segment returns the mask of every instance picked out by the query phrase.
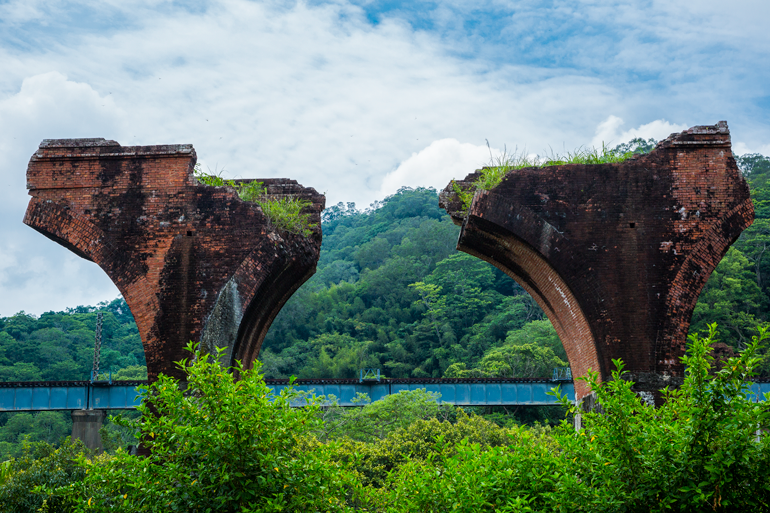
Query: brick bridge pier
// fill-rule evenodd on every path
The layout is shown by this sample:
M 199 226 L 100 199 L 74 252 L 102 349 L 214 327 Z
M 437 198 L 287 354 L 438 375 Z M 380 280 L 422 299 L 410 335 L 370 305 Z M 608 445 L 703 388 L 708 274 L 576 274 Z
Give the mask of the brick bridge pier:
M 288 179 L 262 179 L 271 198 L 290 196 L 309 200 L 313 233 L 308 237 L 274 229 L 258 205 L 240 200 L 233 188 L 201 185 L 193 176 L 196 154 L 191 145 L 121 147 L 117 142 L 101 139 L 44 140 L 30 161 L 27 172 L 27 186 L 31 199 L 23 222 L 82 257 L 99 265 L 116 285 L 133 313 L 145 350 L 149 380 L 154 381 L 160 373 L 183 379 L 184 375 L 173 363 L 189 356 L 184 349 L 189 341 L 200 342 L 204 349 L 225 348 L 223 364 L 231 365 L 236 358 L 249 368 L 257 356 L 264 337 L 275 316 L 294 291 L 315 272 L 321 244 L 320 212 L 324 209 L 325 197 Z
M 696 301 L 709 276 L 734 241 L 753 222 L 754 211 L 748 188 L 732 156 L 730 136 L 726 121 L 713 126 L 698 126 L 666 138 L 649 154 L 614 164 L 526 168 L 509 172 L 498 186 L 488 191 L 477 191 L 466 214 L 451 184 L 440 194 L 440 204 L 462 228 L 457 248 L 489 262 L 513 278 L 534 297 L 553 324 L 565 348 L 575 377 L 583 376 L 589 368 L 599 373 L 601 381 L 610 378 L 612 359 L 620 358 L 626 363 L 627 378 L 636 382 L 636 389 L 650 400 L 661 387 L 681 384 L 684 371 L 680 358 L 684 354 L 687 334 Z M 590 395 L 585 384 L 576 380 L 575 389 L 578 401 Z M 478 176 L 477 172 L 456 183 L 467 190 Z

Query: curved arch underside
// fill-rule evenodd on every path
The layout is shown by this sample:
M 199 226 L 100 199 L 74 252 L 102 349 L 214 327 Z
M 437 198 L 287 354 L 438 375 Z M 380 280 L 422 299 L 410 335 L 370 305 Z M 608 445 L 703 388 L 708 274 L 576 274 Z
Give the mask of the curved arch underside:
M 493 229 L 478 229 L 479 224 L 484 224 L 482 220 L 474 219 L 464 226 L 462 242 L 458 244 L 458 249 L 491 263 L 510 276 L 532 296 L 550 320 L 563 344 L 570 363 L 573 376 L 578 377 L 584 376 L 589 369 L 598 372 L 601 368 L 597 354 L 597 348 L 587 320 L 570 288 L 544 258 L 527 244 L 512 234 L 499 234 Z M 576 397 L 584 397 L 589 391 L 584 382 L 576 380 L 575 385 Z

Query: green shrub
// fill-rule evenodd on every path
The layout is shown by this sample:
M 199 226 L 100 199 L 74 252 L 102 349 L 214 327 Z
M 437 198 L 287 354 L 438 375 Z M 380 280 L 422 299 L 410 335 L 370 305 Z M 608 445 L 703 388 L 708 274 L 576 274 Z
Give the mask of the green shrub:
M 79 459 L 90 453 L 80 441 L 71 441 L 68 437 L 57 447 L 46 442 L 24 443 L 22 455 L 0 464 L 0 513 L 19 513 L 43 511 L 56 512 L 72 511 L 73 503 L 71 497 L 53 494 L 52 491 L 60 487 L 68 487 L 85 476 L 85 469 L 78 464 Z
M 632 389 L 633 383 L 622 379 L 623 364 L 618 360 L 611 380 L 599 384 L 595 372 L 586 378 L 603 410 L 583 414 L 584 429 L 576 433 L 573 426 L 565 423 L 551 435 L 534 441 L 535 431 L 522 429 L 507 447 L 489 446 L 464 439 L 447 451 L 444 439 L 438 436 L 434 452 L 408 459 L 388 474 L 383 486 L 362 488 L 359 500 L 372 511 L 384 512 L 503 511 L 647 512 L 652 511 L 770 511 L 770 482 L 765 474 L 770 462 L 770 443 L 756 432 L 770 430 L 770 406 L 748 393 L 749 381 L 761 359 L 757 355 L 761 343 L 769 337 L 764 329 L 739 357 L 730 359 L 721 370 L 714 372 L 709 351 L 716 327 L 712 324 L 708 337 L 690 336 L 684 384 L 677 390 L 664 392 L 666 402 L 657 409 L 642 401 Z M 564 399 L 564 403 L 575 415 L 577 408 Z
M 312 234 L 312 229 L 315 225 L 310 223 L 310 214 L 301 212 L 311 205 L 311 201 L 290 197 L 284 198 L 258 200 L 257 203 L 275 228 L 307 237 Z
M 422 461 L 438 455 L 446 456 L 455 454 L 462 441 L 478 444 L 482 447 L 506 446 L 519 437 L 531 433 L 525 428 L 504 428 L 477 415 L 467 416 L 462 409 L 457 409 L 457 418 L 455 422 L 435 418 L 419 419 L 404 427 L 400 427 L 381 439 L 368 442 L 344 438 L 328 444 L 329 453 L 332 459 L 347 466 L 349 470 L 358 473 L 362 484 L 380 488 L 384 486 L 389 473 L 410 461 Z M 308 450 L 320 447 L 321 442 L 313 438 L 304 441 Z
M 260 375 L 258 362 L 251 371 L 238 364 L 232 369 L 221 368 L 217 358 L 193 350 L 193 360 L 179 362 L 187 374 L 186 388 L 182 391 L 177 380 L 164 376 L 143 389 L 142 417 L 136 422 L 126 421 L 141 433 L 142 443 L 153 452 L 147 457 L 133 457 L 118 449 L 115 455 L 80 461 L 88 474 L 80 484 L 58 492 L 77 502 L 78 511 L 108 511 L 129 512 L 182 511 L 186 512 L 345 511 L 345 474 L 321 452 L 300 451 L 299 438 L 319 424 L 315 407 L 291 408 L 292 393 L 286 391 L 274 398 Z M 236 381 L 230 371 L 234 371 L 240 377 Z
M 192 363 L 179 362 L 188 374 L 184 392 L 176 381 L 163 376 L 145 389 L 140 421 L 125 423 L 140 431 L 143 443 L 153 451 L 148 458 L 129 457 L 123 450 L 89 460 L 75 444 L 56 450 L 45 444 L 30 446 L 27 457 L 0 465 L 0 503 L 10 511 L 215 511 L 244 513 L 269 511 L 468 512 L 558 511 L 567 512 L 770 511 L 770 482 L 765 474 L 770 462 L 770 444 L 763 433 L 770 429 L 770 394 L 760 403 L 749 392 L 749 382 L 759 364 L 758 350 L 769 334 L 763 329 L 740 355 L 716 370 L 709 352 L 717 328 L 713 324 L 707 337 L 690 336 L 684 384 L 677 390 L 663 392 L 666 402 L 657 409 L 645 403 L 623 377 L 623 364 L 618 360 L 611 379 L 599 384 L 596 372 L 586 378 L 603 411 L 583 413 L 583 429 L 578 432 L 567 422 L 554 429 L 533 429 L 519 426 L 503 427 L 456 409 L 454 421 L 419 417 L 431 396 L 402 394 L 384 405 L 373 404 L 336 418 L 335 434 L 327 433 L 323 442 L 323 414 L 317 405 L 291 409 L 291 392 L 273 398 L 258 371 L 235 365 L 238 381 L 211 356 L 194 351 Z M 389 422 L 389 427 L 375 432 L 363 423 Z M 576 415 L 580 411 L 563 397 L 563 405 Z M 405 412 L 403 424 L 397 418 L 398 408 Z

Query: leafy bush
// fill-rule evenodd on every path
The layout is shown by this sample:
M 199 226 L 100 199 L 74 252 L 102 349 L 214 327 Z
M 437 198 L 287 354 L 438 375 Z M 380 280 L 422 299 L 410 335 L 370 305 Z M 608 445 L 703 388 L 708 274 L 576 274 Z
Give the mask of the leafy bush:
M 348 424 L 337 424 L 336 433 L 350 436 L 317 438 L 323 431 L 322 411 L 315 404 L 303 410 L 289 407 L 294 396 L 285 392 L 272 400 L 258 370 L 231 369 L 240 375 L 237 381 L 211 357 L 196 351 L 187 371 L 186 389 L 167 376 L 145 389 L 141 421 L 132 423 L 153 453 L 147 458 L 130 457 L 121 450 L 89 460 L 75 444 L 57 450 L 43 444 L 31 446 L 24 458 L 0 466 L 0 498 L 7 511 L 217 511 L 245 513 L 259 511 L 367 511 L 371 512 L 518 511 L 608 512 L 687 511 L 767 511 L 770 507 L 770 484 L 765 473 L 770 463 L 770 444 L 762 433 L 770 429 L 770 395 L 761 403 L 749 392 L 749 380 L 760 362 L 759 347 L 769 336 L 764 329 L 739 357 L 731 358 L 716 371 L 710 351 L 716 328 L 713 324 L 707 337 L 690 336 L 684 384 L 677 390 L 663 392 L 666 402 L 657 409 L 644 402 L 623 377 L 623 363 L 617 360 L 612 379 L 598 384 L 596 373 L 586 377 L 603 411 L 583 413 L 583 429 L 578 432 L 567 422 L 555 429 L 532 429 L 520 426 L 503 427 L 456 409 L 452 421 L 418 417 L 434 398 L 424 393 L 396 396 L 389 405 L 369 405 L 348 415 Z M 375 433 L 366 424 L 384 420 L 391 426 Z M 394 420 L 398 407 L 406 412 L 404 424 Z M 564 398 L 562 403 L 576 415 L 579 410 Z
M 56 444 L 63 440 L 72 430 L 72 423 L 68 412 L 47 411 L 32 413 L 16 413 L 8 412 L 2 415 L 9 418 L 0 429 L 0 461 L 13 457 L 19 457 L 25 452 L 24 443 L 31 444 L 38 442 L 44 442 L 50 444 Z
M 310 223 L 310 214 L 301 212 L 311 205 L 311 201 L 290 197 L 285 198 L 256 200 L 256 202 L 275 228 L 296 234 L 302 235 L 306 237 L 312 234 L 312 229 L 315 225 Z
M 347 466 L 348 470 L 357 474 L 362 485 L 380 488 L 384 486 L 390 473 L 408 462 L 421 461 L 441 455 L 448 456 L 456 453 L 460 443 L 464 440 L 485 447 L 507 446 L 514 438 L 519 436 L 524 428 L 503 428 L 476 415 L 468 416 L 458 408 L 456 421 L 442 420 L 436 417 L 416 420 L 408 426 L 400 427 L 381 439 L 375 439 L 367 443 L 349 438 L 345 438 L 331 442 L 327 446 L 331 460 Z M 304 441 L 307 450 L 317 450 L 323 445 L 315 438 L 309 438 Z
M 337 465 L 330 464 L 323 452 L 304 452 L 300 450 L 299 438 L 319 425 L 315 407 L 290 408 L 292 394 L 285 392 L 275 398 L 263 382 L 258 363 L 254 369 L 245 369 L 239 364 L 231 369 L 223 369 L 216 358 L 197 351 L 191 345 L 192 361 L 179 362 L 187 374 L 186 389 L 181 390 L 178 382 L 164 375 L 144 389 L 140 421 L 126 423 L 140 431 L 142 443 L 153 452 L 146 458 L 132 457 L 119 449 L 114 456 L 104 456 L 92 460 L 80 459 L 87 474 L 82 482 L 57 492 L 77 502 L 78 511 L 207 511 L 247 513 L 269 511 L 344 511 L 345 483 Z M 240 379 L 235 380 L 229 370 L 237 373 Z
M 454 453 L 443 449 L 441 437 L 437 439 L 437 450 L 423 458 L 412 458 L 389 474 L 383 487 L 363 489 L 361 501 L 373 511 L 393 512 L 402 511 L 533 511 L 640 512 L 678 510 L 683 511 L 768 511 L 770 507 L 770 483 L 764 473 L 770 463 L 770 443 L 757 433 L 770 429 L 770 406 L 749 394 L 750 379 L 761 360 L 757 355 L 761 343 L 769 337 L 763 329 L 740 356 L 730 359 L 721 370 L 714 372 L 710 345 L 717 328 L 713 324 L 707 337 L 690 336 L 684 385 L 673 391 L 664 391 L 666 402 L 657 409 L 645 403 L 632 389 L 633 383 L 623 380 L 623 364 L 618 360 L 611 380 L 599 384 L 597 374 L 589 374 L 587 379 L 603 411 L 583 413 L 584 430 L 577 432 L 565 422 L 545 443 L 533 443 L 534 430 L 524 430 L 506 447 L 488 447 L 465 440 L 456 445 Z M 563 402 L 575 415 L 579 410 L 564 398 Z
M 61 494 L 54 495 L 51 491 L 59 487 L 67 487 L 85 477 L 85 469 L 78 465 L 79 459 L 90 453 L 80 441 L 72 441 L 68 438 L 58 447 L 44 442 L 24 443 L 22 455 L 17 458 L 9 460 L 0 464 L 0 513 L 18 513 L 42 511 L 71 511 L 72 499 Z

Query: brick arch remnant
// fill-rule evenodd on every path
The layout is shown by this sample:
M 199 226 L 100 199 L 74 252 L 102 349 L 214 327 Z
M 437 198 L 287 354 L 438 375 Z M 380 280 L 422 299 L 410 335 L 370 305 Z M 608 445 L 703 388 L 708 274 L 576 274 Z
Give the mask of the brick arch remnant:
M 655 393 L 664 386 L 681 384 L 684 370 L 679 358 L 684 354 L 686 337 L 696 300 L 712 271 L 742 231 L 753 223 L 754 211 L 748 188 L 732 156 L 730 136 L 726 121 L 713 126 L 697 126 L 666 138 L 650 153 L 616 164 L 586 165 L 574 164 L 542 168 L 526 168 L 509 172 L 498 186 L 488 191 L 477 191 L 466 213 L 451 183 L 440 195 L 440 204 L 462 228 L 457 248 L 492 263 L 520 283 L 541 306 L 559 334 L 576 377 L 584 375 L 588 368 L 598 372 L 601 380 L 609 379 L 615 358 L 625 361 L 628 379 L 635 381 L 637 390 Z M 456 184 L 468 190 L 478 175 L 477 171 Z M 582 382 L 576 382 L 576 396 L 580 400 L 590 392 Z
M 173 363 L 189 356 L 183 351 L 189 341 L 199 342 L 207 350 L 224 347 L 224 363 L 230 365 L 237 358 L 250 368 L 272 320 L 294 291 L 315 272 L 321 244 L 320 214 L 325 202 L 324 196 L 289 179 L 262 179 L 271 198 L 293 196 L 311 201 L 307 211 L 316 225 L 309 238 L 275 229 L 257 204 L 242 201 L 232 187 L 214 187 L 198 184 L 193 175 L 196 155 L 191 145 L 174 145 L 123 147 L 116 142 L 102 139 L 44 140 L 31 159 L 27 171 L 27 186 L 31 199 L 23 222 L 84 258 L 99 264 L 122 293 L 134 315 L 144 347 L 150 381 L 162 373 L 182 379 L 184 375 Z

